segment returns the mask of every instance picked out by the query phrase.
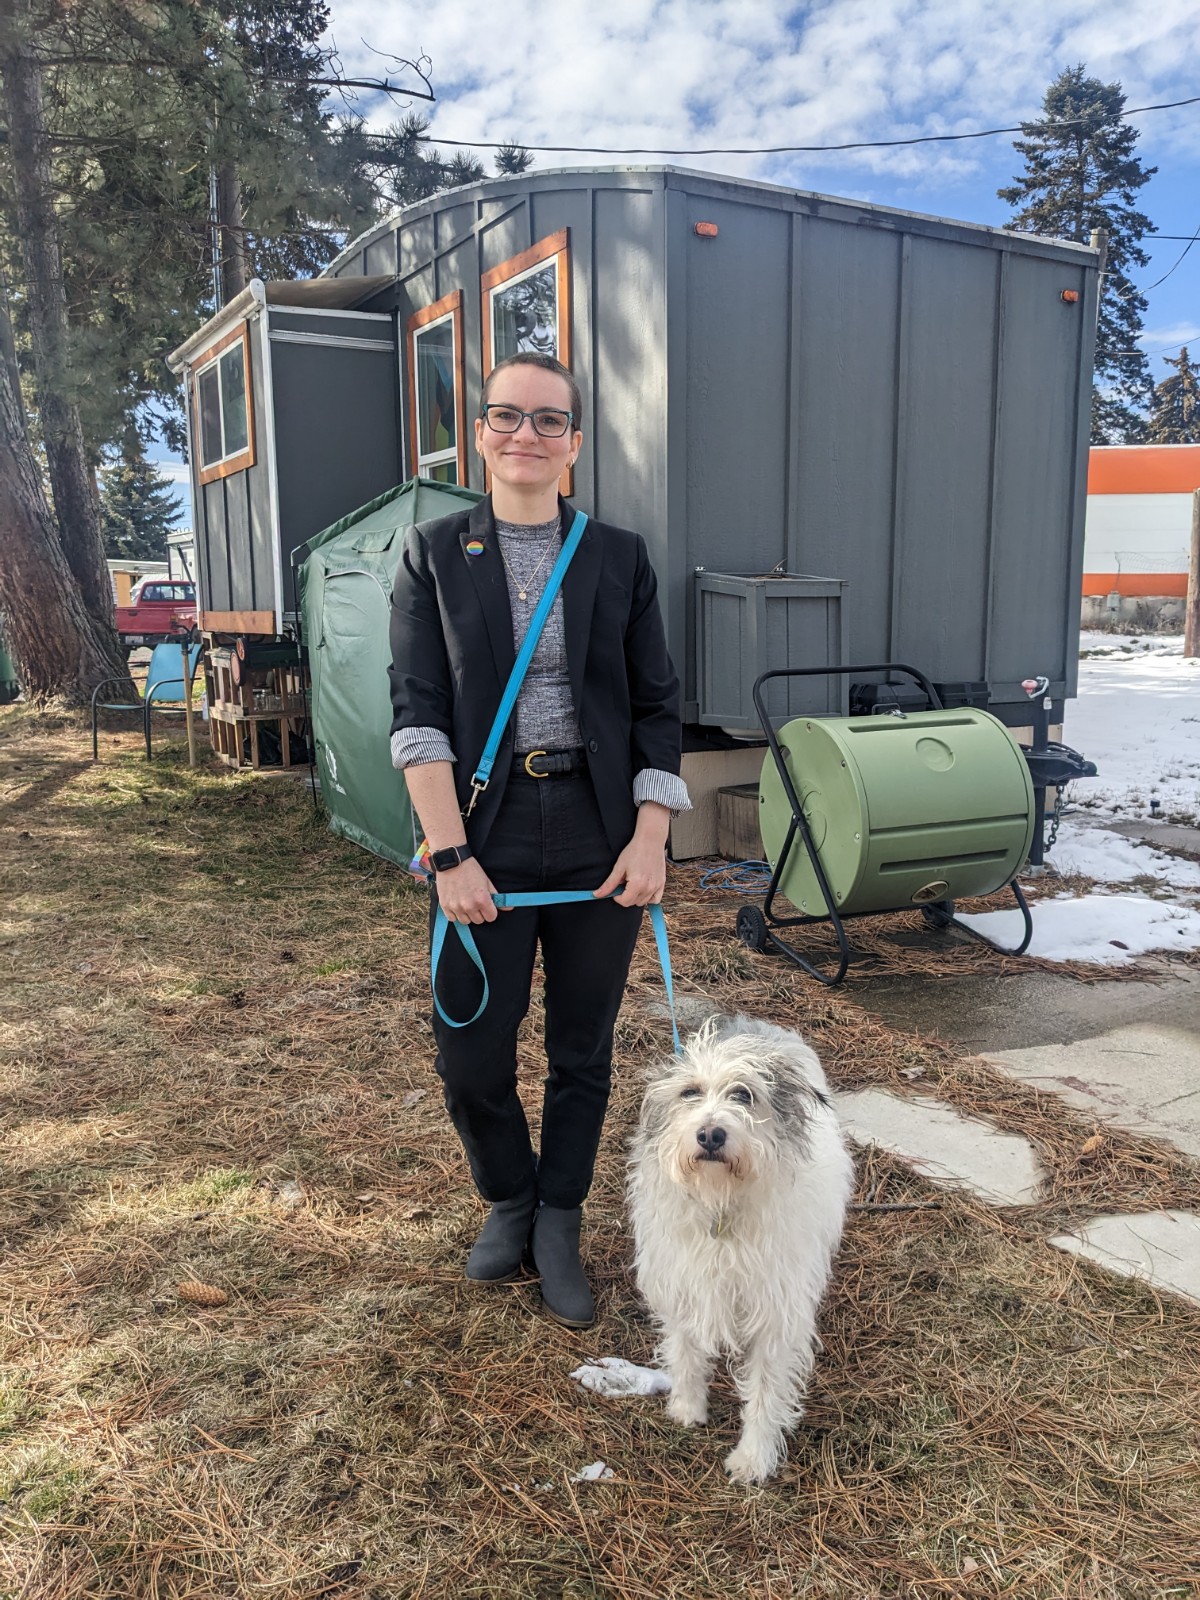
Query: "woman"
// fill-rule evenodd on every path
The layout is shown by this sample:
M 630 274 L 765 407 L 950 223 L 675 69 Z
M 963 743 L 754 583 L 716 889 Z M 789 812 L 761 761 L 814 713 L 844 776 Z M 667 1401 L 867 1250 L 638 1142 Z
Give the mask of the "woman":
M 432 1018 L 446 1105 L 464 1146 L 476 1185 L 491 1209 L 466 1265 L 469 1279 L 500 1284 L 516 1278 L 528 1248 L 549 1313 L 570 1326 L 590 1326 L 595 1304 L 578 1256 L 581 1208 L 590 1184 L 609 1094 L 613 1031 L 644 906 L 662 898 L 669 817 L 690 804 L 679 774 L 681 733 L 678 682 L 665 645 L 653 571 L 640 535 L 590 521 L 547 620 L 495 763 L 491 781 L 467 815 L 473 775 L 521 640 L 575 515 L 557 488 L 581 448 L 581 396 L 570 371 L 550 356 L 521 353 L 497 365 L 485 384 L 474 442 L 490 473 L 491 495 L 467 511 L 414 528 L 395 582 L 392 628 L 392 760 L 404 773 L 432 854 L 435 899 L 450 921 L 470 923 L 487 973 L 491 1001 L 477 1021 L 457 1029 Z M 516 1083 L 516 1034 L 528 1009 L 534 960 L 540 943 L 545 979 L 547 1062 L 540 1155 L 535 1158 Z M 472 1017 L 481 996 L 480 978 L 455 936 L 446 939 L 438 975 L 438 999 L 451 1017 Z M 496 911 L 493 891 L 593 890 L 596 902 Z

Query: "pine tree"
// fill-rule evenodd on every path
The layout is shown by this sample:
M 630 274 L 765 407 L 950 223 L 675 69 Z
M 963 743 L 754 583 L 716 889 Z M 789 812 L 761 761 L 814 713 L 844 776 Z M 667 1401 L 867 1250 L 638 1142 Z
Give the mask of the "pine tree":
M 1062 71 L 1049 86 L 1043 102 L 1045 122 L 1021 124 L 1025 137 L 1013 146 L 1025 158 L 1026 170 L 1012 185 L 997 190 L 1000 198 L 1018 209 L 1007 228 L 1086 243 L 1093 229 L 1104 229 L 1109 235 L 1097 334 L 1091 437 L 1093 443 L 1136 443 L 1145 433 L 1145 414 L 1153 393 L 1148 359 L 1137 347 L 1147 302 L 1128 279 L 1128 268 L 1147 266 L 1148 258 L 1139 241 L 1155 227 L 1135 205 L 1136 195 L 1158 169 L 1144 167 L 1134 152 L 1138 133 L 1122 119 L 1126 99 L 1119 83 L 1104 84 L 1079 65 Z
M 1183 346 L 1177 358 L 1166 358 L 1166 365 L 1176 368 L 1175 375 L 1162 380 L 1154 389 L 1153 407 L 1146 435 L 1148 442 L 1159 444 L 1200 444 L 1200 369 L 1190 360 L 1187 346 Z
M 134 436 L 127 443 L 124 453 L 101 468 L 101 519 L 106 557 L 111 559 L 167 560 L 167 535 L 174 525 L 181 506 L 181 499 L 154 464 L 148 461 L 138 439 Z
M 495 158 L 495 166 L 498 174 L 504 176 L 515 176 L 523 173 L 533 164 L 533 154 L 516 140 L 510 140 L 497 151 Z

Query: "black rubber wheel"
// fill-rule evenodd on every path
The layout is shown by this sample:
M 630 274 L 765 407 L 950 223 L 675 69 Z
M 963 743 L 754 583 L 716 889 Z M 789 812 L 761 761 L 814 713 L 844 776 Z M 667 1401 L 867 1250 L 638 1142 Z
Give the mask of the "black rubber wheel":
M 745 905 L 738 910 L 736 921 L 736 933 L 739 940 L 747 947 L 758 952 L 764 952 L 768 947 L 768 932 L 766 920 L 760 908 L 754 905 Z
M 921 908 L 923 917 L 929 926 L 935 929 L 943 930 L 949 927 L 955 913 L 955 903 L 951 900 L 944 900 L 926 904 Z

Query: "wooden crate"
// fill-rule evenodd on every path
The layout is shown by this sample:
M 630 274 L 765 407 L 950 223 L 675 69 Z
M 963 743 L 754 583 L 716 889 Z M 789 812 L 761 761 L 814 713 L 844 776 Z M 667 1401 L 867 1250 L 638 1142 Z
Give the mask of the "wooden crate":
M 302 669 L 296 662 L 248 669 L 238 685 L 233 681 L 232 648 L 212 645 L 206 655 L 206 686 L 211 744 L 216 755 L 235 768 L 246 766 L 256 770 L 263 766 L 259 735 L 263 724 L 274 724 L 280 741 L 282 768 L 291 768 L 294 758 L 303 759 L 305 728 L 309 714 L 307 687 Z M 248 759 L 243 748 L 248 737 L 250 749 Z
M 717 846 L 719 854 L 733 861 L 758 861 L 765 857 L 759 822 L 759 784 L 753 783 L 721 787 L 717 792 Z

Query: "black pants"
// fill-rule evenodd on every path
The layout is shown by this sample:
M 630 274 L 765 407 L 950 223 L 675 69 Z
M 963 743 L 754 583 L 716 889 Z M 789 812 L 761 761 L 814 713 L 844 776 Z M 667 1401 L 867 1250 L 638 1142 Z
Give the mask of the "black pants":
M 438 1049 L 436 1064 L 449 1114 L 461 1138 L 480 1194 L 489 1201 L 507 1200 L 535 1186 L 541 1202 L 566 1209 L 580 1205 L 589 1190 L 609 1096 L 613 1032 L 641 919 L 641 910 L 601 901 L 501 911 L 494 922 L 472 927 L 490 982 L 490 1004 L 476 1023 L 455 1029 L 434 1013 L 433 1027 Z M 589 776 L 578 775 L 512 779 L 479 860 L 498 892 L 598 888 L 614 864 Z M 528 1011 L 534 960 L 540 942 L 545 980 L 547 1076 L 545 1080 L 540 1157 L 535 1160 L 526 1118 L 517 1092 L 516 1042 L 519 1026 Z M 438 998 L 451 1017 L 471 1017 L 482 995 L 480 978 L 452 928 L 447 933 L 438 975 Z

